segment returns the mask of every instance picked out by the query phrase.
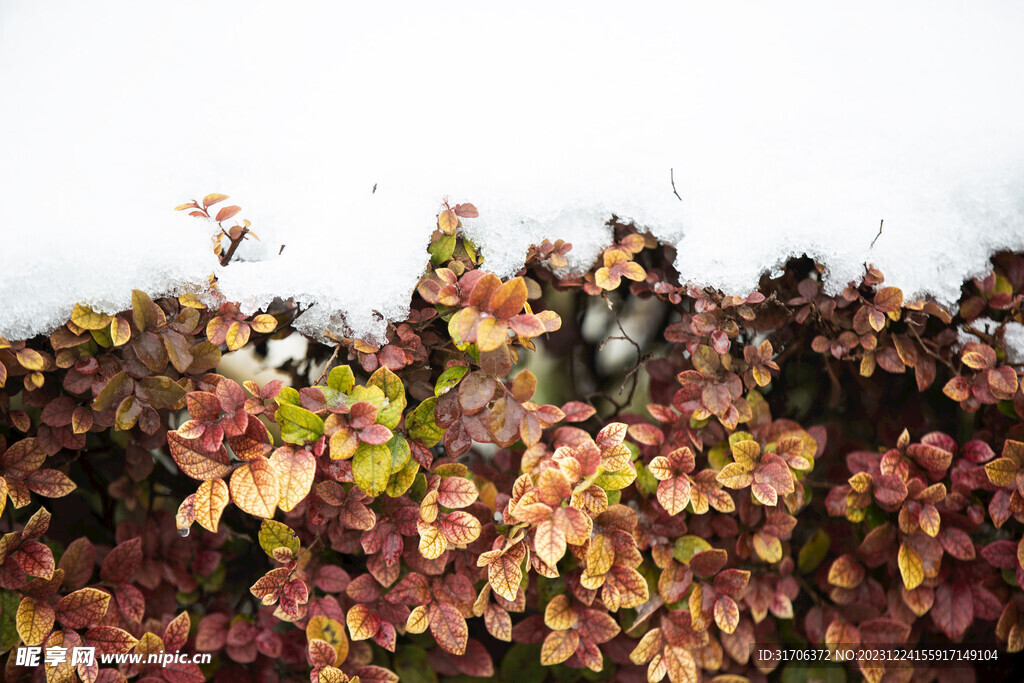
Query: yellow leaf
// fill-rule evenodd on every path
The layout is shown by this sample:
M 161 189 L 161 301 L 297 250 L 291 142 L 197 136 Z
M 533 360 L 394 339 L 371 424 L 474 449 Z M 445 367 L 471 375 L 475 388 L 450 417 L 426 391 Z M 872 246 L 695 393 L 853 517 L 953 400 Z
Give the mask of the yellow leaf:
M 565 630 L 573 628 L 577 625 L 579 620 L 577 612 L 573 607 L 570 598 L 565 594 L 559 594 L 550 600 L 545 608 L 544 617 L 545 626 L 553 630 Z
M 445 209 L 440 214 L 438 218 L 438 227 L 441 232 L 447 235 L 453 234 L 458 226 L 459 220 L 455 213 L 450 209 Z
M 407 619 L 406 628 L 408 632 L 416 634 L 423 633 L 428 627 L 430 622 L 429 617 L 429 613 L 427 607 L 423 605 L 417 605 L 410 613 Z
M 563 631 L 554 631 L 548 634 L 542 646 L 541 655 L 541 664 L 545 666 L 551 666 L 565 661 L 574 654 L 579 644 L 579 633 L 573 629 Z
M 308 640 L 318 639 L 329 643 L 335 650 L 337 654 L 335 664 L 340 665 L 346 659 L 349 649 L 348 639 L 344 631 L 344 627 L 338 622 L 323 615 L 312 616 L 306 626 L 306 634 Z
M 27 348 L 16 351 L 16 357 L 20 365 L 25 369 L 31 371 L 38 371 L 43 370 L 46 364 L 44 356 L 33 349 Z
M 130 340 L 131 336 L 131 332 L 130 325 L 124 320 L 118 317 L 114 317 L 111 321 L 110 326 L 110 334 L 114 347 L 122 346 Z
M 254 317 L 250 324 L 250 325 L 257 333 L 268 334 L 274 331 L 277 326 L 277 320 L 272 315 L 266 314 L 262 314 Z
M 898 554 L 898 564 L 903 580 L 905 586 L 907 590 L 912 590 L 918 587 L 923 582 L 924 576 L 924 572 L 922 559 L 917 551 L 911 546 L 902 542 Z
M 43 643 L 54 625 L 55 615 L 54 609 L 49 605 L 43 602 L 37 603 L 32 597 L 25 597 L 20 602 L 16 615 L 16 626 L 18 634 L 26 645 L 37 646 Z
M 83 329 L 88 330 L 100 330 L 110 325 L 111 320 L 111 316 L 106 314 L 97 313 L 90 308 L 81 304 L 76 304 L 71 315 L 71 322 Z
M 241 348 L 247 343 L 250 332 L 248 324 L 235 321 L 230 326 L 226 334 L 226 342 L 229 350 L 237 350 Z
M 201 483 L 195 495 L 194 502 L 195 521 L 208 530 L 217 533 L 220 518 L 229 501 L 229 493 L 228 486 L 221 478 L 207 480 Z
M 781 561 L 782 557 L 782 546 L 780 540 L 774 536 L 770 536 L 765 537 L 761 534 L 755 534 L 753 538 L 753 547 L 757 555 L 766 562 L 773 563 Z
M 422 556 L 429 560 L 436 559 L 442 555 L 447 548 L 447 542 L 445 537 L 437 527 L 420 521 L 418 525 L 420 536 L 419 550 Z
M 507 339 L 507 323 L 494 317 L 488 317 L 481 319 L 477 326 L 477 343 L 478 349 L 482 352 L 494 351 L 506 343 Z

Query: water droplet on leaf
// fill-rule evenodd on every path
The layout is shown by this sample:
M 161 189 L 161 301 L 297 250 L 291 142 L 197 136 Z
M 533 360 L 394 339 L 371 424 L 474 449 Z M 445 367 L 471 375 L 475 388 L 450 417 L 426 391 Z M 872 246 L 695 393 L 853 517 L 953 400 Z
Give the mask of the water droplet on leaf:
M 190 528 L 188 527 L 181 527 L 183 528 L 178 528 L 177 532 L 179 536 L 184 538 L 188 536 L 190 532 Z

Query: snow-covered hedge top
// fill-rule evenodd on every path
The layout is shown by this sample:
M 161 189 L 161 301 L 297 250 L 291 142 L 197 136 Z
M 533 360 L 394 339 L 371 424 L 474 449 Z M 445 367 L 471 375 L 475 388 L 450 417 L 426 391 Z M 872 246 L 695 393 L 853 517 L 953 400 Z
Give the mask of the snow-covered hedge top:
M 235 3 L 42 2 L 23 0 L 0 7 L 0 336 L 24 338 L 65 320 L 77 300 L 108 310 L 126 308 L 133 286 L 158 294 L 204 282 L 215 270 L 223 293 L 252 309 L 278 295 L 316 304 L 299 323 L 313 333 L 345 321 L 358 335 L 379 336 L 388 320 L 403 319 L 412 288 L 427 261 L 425 247 L 443 198 L 475 203 L 482 215 L 465 223 L 495 271 L 512 274 L 532 242 L 558 237 L 572 242 L 574 263 L 589 263 L 606 242 L 609 216 L 629 217 L 678 247 L 678 267 L 687 280 L 741 294 L 790 254 L 808 253 L 828 265 L 827 281 L 834 292 L 872 262 L 909 295 L 928 292 L 944 303 L 956 300 L 962 278 L 982 272 L 994 248 L 1024 248 L 1023 7 L 1019 3 L 871 2 L 842 7 L 828 3 L 522 4 L 463 3 L 386 5 Z M 262 240 L 240 252 L 247 262 L 214 269 L 209 247 L 211 228 L 170 209 L 209 190 L 230 194 Z

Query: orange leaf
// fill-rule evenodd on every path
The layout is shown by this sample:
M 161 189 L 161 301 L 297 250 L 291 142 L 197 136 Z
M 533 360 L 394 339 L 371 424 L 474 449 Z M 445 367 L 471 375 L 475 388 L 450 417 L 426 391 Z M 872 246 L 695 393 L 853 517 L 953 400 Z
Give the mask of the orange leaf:
M 56 605 L 56 617 L 66 628 L 77 629 L 86 627 L 96 623 L 106 614 L 111 597 L 110 593 L 94 588 L 84 588 L 66 595 Z
M 254 516 L 265 518 L 272 517 L 280 499 L 280 494 L 277 473 L 275 469 L 266 458 L 262 457 L 245 462 L 233 472 L 230 481 L 230 491 L 233 502 L 242 510 Z
M 458 226 L 459 220 L 455 212 L 450 209 L 446 209 L 440 212 L 438 219 L 438 229 L 443 233 L 447 235 L 453 234 Z
M 199 448 L 199 439 L 187 439 L 172 431 L 167 434 L 168 444 L 172 457 L 185 474 L 197 480 L 206 480 L 223 477 L 231 472 L 226 449 L 222 446 L 214 453 L 208 453 Z
M 528 300 L 528 291 L 525 281 L 522 277 L 516 277 L 504 283 L 495 290 L 488 301 L 487 308 L 499 319 L 508 320 L 520 312 Z
M 441 649 L 451 654 L 458 655 L 465 654 L 468 640 L 468 627 L 465 619 L 455 606 L 449 603 L 434 601 L 429 608 L 430 630 Z
M 508 339 L 507 332 L 507 323 L 494 317 L 487 317 L 480 320 L 476 328 L 478 349 L 482 352 L 494 351 L 506 343 Z
M 380 618 L 374 610 L 367 605 L 361 604 L 356 604 L 351 607 L 346 616 L 346 621 L 352 640 L 356 641 L 370 639 L 376 634 L 380 627 Z
M 214 204 L 222 201 L 228 199 L 228 196 L 222 194 L 212 193 L 205 196 L 202 202 L 204 208 L 208 208 L 210 206 Z
M 279 506 L 284 512 L 289 512 L 305 499 L 311 489 L 316 469 L 316 460 L 312 453 L 305 449 L 297 449 L 286 445 L 277 449 L 271 456 L 269 460 L 276 473 L 280 494 Z
M 227 221 L 241 211 L 241 207 L 239 206 L 233 205 L 224 207 L 217 212 L 215 219 L 218 222 Z

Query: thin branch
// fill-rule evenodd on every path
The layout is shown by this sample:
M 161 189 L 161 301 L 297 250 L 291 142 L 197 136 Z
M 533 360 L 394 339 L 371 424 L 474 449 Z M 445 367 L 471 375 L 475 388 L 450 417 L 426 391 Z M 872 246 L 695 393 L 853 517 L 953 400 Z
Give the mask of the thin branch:
M 672 190 L 675 195 L 679 200 L 679 201 L 683 201 L 681 197 L 678 193 L 674 181 L 674 168 L 670 168 L 670 178 Z
M 881 219 L 878 233 L 872 241 L 869 247 L 869 249 L 874 247 L 875 243 L 882 233 L 884 221 L 884 219 Z
M 231 240 L 231 244 L 228 250 L 220 260 L 220 264 L 223 266 L 227 266 L 239 246 L 249 231 L 248 227 L 243 227 L 237 238 Z

